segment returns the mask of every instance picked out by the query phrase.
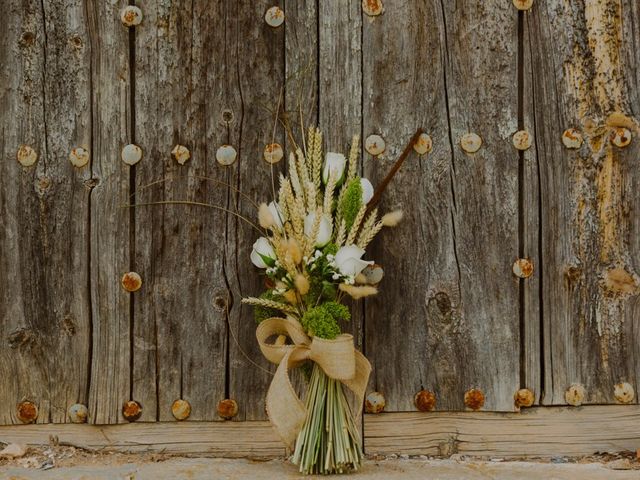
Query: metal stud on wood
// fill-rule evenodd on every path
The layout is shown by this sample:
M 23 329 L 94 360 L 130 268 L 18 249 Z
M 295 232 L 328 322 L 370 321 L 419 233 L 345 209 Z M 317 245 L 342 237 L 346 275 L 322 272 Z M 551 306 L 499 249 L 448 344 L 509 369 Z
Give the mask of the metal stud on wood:
M 610 135 L 610 139 L 612 144 L 616 146 L 621 148 L 626 146 L 630 144 L 632 139 L 632 135 L 630 131 L 626 128 L 622 127 L 617 127 L 613 129 Z
M 217 406 L 217 412 L 220 417 L 226 420 L 228 420 L 236 416 L 238 412 L 238 406 L 237 402 L 233 399 L 224 399 L 219 402 Z
M 626 382 L 622 382 L 615 385 L 614 390 L 614 396 L 617 402 L 624 404 L 627 404 L 633 402 L 635 395 L 634 389 L 632 385 Z
M 76 167 L 80 168 L 86 165 L 89 161 L 90 154 L 88 150 L 82 147 L 77 147 L 72 149 L 70 153 L 69 158 L 70 162 Z
M 88 410 L 86 406 L 82 404 L 77 403 L 70 406 L 68 410 L 68 416 L 72 423 L 86 423 L 88 418 Z
M 178 144 L 173 149 L 171 153 L 176 161 L 181 165 L 184 165 L 190 158 L 190 152 L 188 148 L 182 145 Z
M 178 399 L 173 402 L 171 409 L 173 415 L 175 419 L 181 421 L 186 419 L 190 416 L 191 410 L 191 406 L 189 402 L 183 399 Z
M 265 16 L 265 21 L 270 27 L 276 28 L 282 25 L 285 19 L 285 15 L 283 10 L 277 6 L 272 6 L 266 11 Z
M 565 393 L 565 399 L 568 404 L 574 406 L 578 406 L 582 405 L 586 395 L 586 391 L 583 385 L 575 383 L 569 387 Z
M 123 147 L 121 154 L 122 161 L 126 164 L 131 166 L 137 164 L 141 159 L 143 154 L 142 149 L 138 145 L 132 144 L 128 144 Z
M 18 149 L 16 154 L 18 162 L 23 166 L 27 167 L 31 166 L 35 164 L 37 160 L 37 154 L 35 150 L 31 146 L 25 145 L 21 145 Z
M 436 405 L 436 397 L 434 393 L 430 391 L 424 390 L 420 390 L 414 397 L 414 403 L 417 409 L 424 412 L 433 411 Z
M 129 5 L 122 9 L 121 14 L 121 20 L 124 25 L 128 27 L 134 27 L 138 25 L 142 22 L 143 16 L 141 9 L 138 7 L 133 5 Z
M 520 130 L 514 134 L 512 139 L 514 147 L 519 150 L 524 151 L 530 148 L 532 142 L 532 138 L 528 131 L 524 130 Z
M 529 278 L 533 274 L 534 268 L 533 264 L 530 259 L 526 258 L 520 258 L 515 261 L 512 267 L 512 272 L 513 270 L 514 275 L 520 278 Z
M 365 14 L 369 16 L 373 17 L 381 15 L 384 11 L 384 7 L 382 1 L 383 0 L 362 0 L 362 9 Z
M 384 395 L 379 392 L 375 391 L 368 394 L 365 400 L 365 413 L 375 414 L 380 413 L 384 410 L 386 403 Z
M 141 288 L 142 284 L 142 279 L 140 275 L 136 272 L 128 272 L 123 275 L 121 281 L 122 287 L 129 292 L 136 292 Z
M 265 161 L 271 164 L 279 163 L 278 162 L 283 159 L 284 153 L 281 145 L 277 143 L 270 143 L 265 146 L 263 153 L 263 157 Z
M 17 409 L 17 416 L 19 420 L 23 423 L 27 424 L 35 422 L 38 416 L 38 408 L 36 404 L 30 401 L 23 401 L 18 404 Z
M 219 164 L 226 166 L 233 164 L 235 162 L 237 155 L 237 151 L 233 146 L 229 145 L 222 145 L 217 149 L 216 154 L 216 159 Z
M 533 4 L 533 0 L 513 0 L 513 3 L 515 7 L 519 10 L 523 10 L 524 11 L 529 10 L 532 8 Z
M 461 148 L 468 153 L 473 153 L 477 152 L 480 148 L 482 144 L 482 140 L 480 136 L 475 133 L 467 133 L 462 136 L 460 142 Z
M 130 422 L 134 422 L 140 418 L 142 414 L 142 406 L 138 402 L 131 400 L 124 402 L 122 409 L 122 413 L 124 418 Z
M 517 391 L 514 396 L 514 403 L 516 408 L 529 407 L 533 405 L 535 398 L 534 393 L 528 389 L 524 388 Z
M 375 134 L 373 135 L 369 135 L 365 141 L 365 148 L 369 154 L 374 156 L 379 155 L 385 151 L 386 145 L 385 140 L 379 135 Z
M 580 148 L 583 142 L 583 138 L 581 132 L 574 128 L 567 128 L 563 133 L 562 137 L 562 141 L 565 147 L 569 149 L 576 149 Z
M 480 410 L 484 405 L 485 401 L 485 397 L 482 391 L 478 389 L 473 388 L 465 392 L 464 398 L 464 402 L 468 409 L 475 410 L 473 411 Z
M 418 139 L 415 143 L 413 147 L 415 152 L 422 155 L 432 152 L 433 143 L 431 137 L 425 133 L 422 133 Z

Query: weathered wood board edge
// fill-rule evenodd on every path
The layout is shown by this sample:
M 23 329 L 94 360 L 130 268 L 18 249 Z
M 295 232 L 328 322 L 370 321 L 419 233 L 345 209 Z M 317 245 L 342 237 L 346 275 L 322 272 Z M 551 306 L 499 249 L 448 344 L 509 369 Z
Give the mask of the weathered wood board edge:
M 572 407 L 536 407 L 517 413 L 475 412 L 435 412 L 431 413 L 405 412 L 364 416 L 366 454 L 402 454 L 446 456 L 456 453 L 473 456 L 515 458 L 528 457 L 579 456 L 602 452 L 616 452 L 634 450 L 640 445 L 640 405 L 604 405 L 578 408 Z M 50 443 L 50 437 L 55 436 L 60 444 L 77 446 L 101 451 L 146 452 L 233 457 L 272 458 L 286 456 L 286 451 L 267 421 L 246 421 L 242 422 L 163 422 L 108 425 L 46 424 L 0 426 L 0 442 L 15 442 L 34 445 Z

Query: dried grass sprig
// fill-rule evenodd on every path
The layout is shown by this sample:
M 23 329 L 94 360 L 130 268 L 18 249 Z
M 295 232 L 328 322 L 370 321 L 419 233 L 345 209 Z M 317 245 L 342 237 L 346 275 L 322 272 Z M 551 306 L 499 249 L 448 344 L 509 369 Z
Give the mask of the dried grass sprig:
M 377 209 L 373 209 L 368 215 L 358 235 L 357 246 L 364 249 L 364 246 L 370 242 L 368 239 L 376 223 L 378 213 Z
M 369 285 L 356 286 L 343 283 L 339 285 L 339 290 L 343 291 L 349 295 L 354 299 L 358 299 L 377 294 L 378 292 L 377 288 Z
M 337 247 L 340 247 L 344 245 L 346 238 L 346 223 L 344 219 L 343 218 L 340 222 L 338 230 L 336 234 L 336 238 L 335 243 Z
M 382 221 L 375 223 L 371 229 L 365 234 L 367 235 L 362 236 L 358 243 L 358 247 L 365 249 L 368 245 L 375 237 L 380 231 L 383 227 Z
M 319 191 L 321 187 L 321 177 L 323 160 L 322 157 L 322 141 L 323 137 L 321 131 L 318 129 L 316 129 L 315 134 L 314 146 L 312 160 L 312 179 L 314 184 Z
M 352 245 L 355 241 L 359 230 L 367 210 L 367 205 L 362 205 L 357 215 L 349 232 L 346 242 L 347 245 Z
M 334 191 L 336 186 L 337 180 L 333 169 L 330 173 L 328 181 L 325 190 L 323 206 L 323 210 L 325 214 L 329 217 L 331 217 L 332 208 L 333 208 L 334 195 Z
M 260 306 L 273 309 L 278 310 L 285 313 L 298 313 L 297 308 L 291 305 L 271 300 L 254 297 L 247 297 L 242 299 L 242 303 L 256 306 Z

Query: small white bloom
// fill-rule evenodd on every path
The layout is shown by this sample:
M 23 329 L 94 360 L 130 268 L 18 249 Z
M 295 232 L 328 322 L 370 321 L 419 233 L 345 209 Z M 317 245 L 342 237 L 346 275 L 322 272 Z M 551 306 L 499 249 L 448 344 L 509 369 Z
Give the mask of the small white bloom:
M 329 262 L 332 262 L 335 258 L 335 256 L 331 254 L 327 254 L 327 256 L 326 257 Z
M 375 263 L 372 261 L 365 261 L 361 259 L 365 252 L 364 250 L 355 245 L 348 245 L 340 248 L 336 254 L 335 261 L 337 268 L 343 276 L 354 277 L 360 273 L 366 266 Z
M 340 277 L 341 276 L 337 273 L 335 273 L 332 275 L 332 279 L 334 280 L 338 280 Z
M 276 256 L 274 249 L 268 239 L 264 237 L 259 237 L 253 245 L 253 249 L 250 256 L 252 263 L 259 268 L 267 268 L 276 264 L 275 260 Z
M 277 227 L 281 229 L 283 227 L 283 223 L 285 219 L 280 206 L 275 202 L 273 201 L 268 204 L 268 208 L 274 219 L 274 222 Z
M 369 180 L 365 178 L 361 178 L 361 185 L 363 194 L 362 195 L 362 200 L 365 205 L 369 203 L 369 202 L 372 198 L 374 194 L 374 190 L 373 186 Z
M 330 172 L 334 172 L 333 173 L 336 179 L 336 183 L 339 184 L 341 183 L 345 168 L 346 163 L 346 159 L 343 154 L 331 152 L 327 152 L 323 171 L 323 182 L 326 184 L 328 181 Z
M 315 246 L 322 247 L 330 241 L 332 233 L 332 227 L 330 218 L 325 215 L 323 215 L 320 221 L 318 234 L 315 240 Z M 316 215 L 314 211 L 307 215 L 304 221 L 304 232 L 307 237 L 311 237 Z

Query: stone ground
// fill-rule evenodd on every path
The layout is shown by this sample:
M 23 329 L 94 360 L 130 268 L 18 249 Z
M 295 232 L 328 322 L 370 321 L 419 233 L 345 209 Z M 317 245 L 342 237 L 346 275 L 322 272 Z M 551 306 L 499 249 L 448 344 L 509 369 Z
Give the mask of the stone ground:
M 23 457 L 14 459 L 0 459 L 0 480 L 58 479 L 63 480 L 125 480 L 166 479 L 177 480 L 242 479 L 263 480 L 298 478 L 296 467 L 283 460 L 263 460 L 177 457 L 159 454 L 130 454 L 90 452 L 72 447 L 57 446 L 53 447 L 31 447 Z M 362 471 L 351 477 L 355 479 L 420 479 L 439 480 L 458 479 L 551 480 L 557 479 L 578 480 L 636 480 L 640 479 L 640 463 L 634 454 L 629 453 L 617 455 L 606 455 L 575 459 L 559 457 L 550 460 L 530 461 L 507 461 L 498 458 L 483 460 L 456 455 L 448 459 L 436 459 L 425 457 L 392 457 L 369 458 Z

